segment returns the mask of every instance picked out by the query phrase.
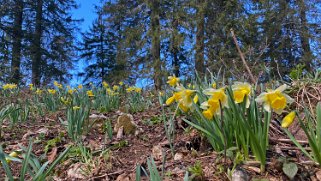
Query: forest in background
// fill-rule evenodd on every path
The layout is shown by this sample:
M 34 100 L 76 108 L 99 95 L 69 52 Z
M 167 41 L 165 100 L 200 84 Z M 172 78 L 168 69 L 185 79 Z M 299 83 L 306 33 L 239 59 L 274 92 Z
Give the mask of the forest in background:
M 291 0 L 214 0 L 123 0 L 105 1 L 96 7 L 97 18 L 87 32 L 81 32 L 81 39 L 76 38 L 79 32 L 81 20 L 73 19 L 72 12 L 79 6 L 76 0 L 0 0 L 0 82 L 5 83 L 15 83 L 21 85 L 32 83 L 37 86 L 44 86 L 50 84 L 55 80 L 64 83 L 69 83 L 73 76 L 82 77 L 84 84 L 91 82 L 99 85 L 104 81 L 112 83 L 123 81 L 129 84 L 135 84 L 139 80 L 148 80 L 157 89 L 161 89 L 169 75 L 174 75 L 187 78 L 194 76 L 195 70 L 201 76 L 208 72 L 224 72 L 224 76 L 240 79 L 248 79 L 250 75 L 246 71 L 230 31 L 234 30 L 238 44 L 251 71 L 258 80 L 265 81 L 273 78 L 286 79 L 295 70 L 301 74 L 310 73 L 320 68 L 321 21 L 320 23 L 321 3 L 317 1 Z M 85 61 L 85 68 L 75 75 L 71 75 L 71 70 L 77 70 L 78 61 Z

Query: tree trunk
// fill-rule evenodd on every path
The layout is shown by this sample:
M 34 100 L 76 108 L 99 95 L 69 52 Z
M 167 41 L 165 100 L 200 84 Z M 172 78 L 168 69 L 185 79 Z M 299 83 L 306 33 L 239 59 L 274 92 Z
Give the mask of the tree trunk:
M 14 13 L 13 42 L 12 52 L 11 71 L 11 82 L 14 83 L 18 84 L 21 78 L 20 72 L 21 56 L 22 36 L 22 32 L 23 12 L 23 1 L 21 0 L 17 0 L 15 6 Z
M 205 14 L 204 7 L 205 9 L 204 3 L 205 5 L 205 0 L 198 0 L 198 6 L 196 16 L 197 14 L 197 23 L 196 42 L 196 48 L 195 46 L 196 51 L 195 64 L 195 69 L 199 76 L 202 77 L 203 77 L 205 72 L 204 57 L 204 37 L 205 19 Z
M 299 0 L 298 4 L 300 13 L 300 19 L 301 23 L 300 28 L 300 32 L 301 44 L 303 51 L 303 60 L 305 64 L 305 67 L 307 71 L 312 71 L 311 65 L 312 61 L 312 54 L 309 42 L 309 34 L 307 21 L 306 14 L 306 6 L 304 0 Z
M 173 70 L 175 76 L 178 77 L 180 72 L 179 67 L 180 69 L 178 54 L 178 46 L 179 46 L 177 41 L 178 31 L 178 21 L 175 15 L 175 7 L 174 9 L 172 23 L 173 26 L 172 41 L 171 51 L 173 58 L 172 62 Z M 177 7 L 176 0 L 174 6 Z
M 41 63 L 41 59 L 42 53 L 41 46 L 42 32 L 43 4 L 43 0 L 37 0 L 36 15 L 36 21 L 34 37 L 34 56 L 32 60 L 32 83 L 37 86 L 41 85 L 40 84 L 41 74 L 41 69 L 40 69 L 42 61 Z
M 102 15 L 100 13 L 99 17 L 100 39 L 100 55 L 101 53 L 100 57 L 101 61 L 100 59 L 101 64 L 100 62 L 101 70 L 101 85 L 104 81 L 105 77 L 104 63 L 105 59 L 104 44 L 104 36 L 105 32 L 104 31 L 105 29 L 103 25 Z
M 152 0 L 150 1 L 151 11 L 151 25 L 152 43 L 152 47 L 151 51 L 153 64 L 154 71 L 154 75 L 153 76 L 155 88 L 156 90 L 160 90 L 162 85 L 162 74 L 161 70 L 160 51 L 160 19 L 159 14 L 160 16 L 159 7 L 160 5 L 159 0 Z

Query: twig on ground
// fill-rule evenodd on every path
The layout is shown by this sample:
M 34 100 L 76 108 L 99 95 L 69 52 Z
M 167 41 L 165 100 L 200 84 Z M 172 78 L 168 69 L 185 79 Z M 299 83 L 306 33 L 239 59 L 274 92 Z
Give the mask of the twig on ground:
M 293 143 L 291 139 L 282 139 L 270 138 L 269 140 L 273 142 L 277 142 L 276 143 L 280 142 L 293 144 Z M 308 144 L 308 141 L 301 140 L 297 140 L 298 143 L 303 144 Z

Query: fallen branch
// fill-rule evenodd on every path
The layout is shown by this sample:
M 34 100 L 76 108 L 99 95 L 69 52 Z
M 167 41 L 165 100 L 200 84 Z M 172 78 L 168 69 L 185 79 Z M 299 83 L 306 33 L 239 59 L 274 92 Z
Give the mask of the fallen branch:
M 292 140 L 290 139 L 280 139 L 270 138 L 269 140 L 273 142 L 278 143 L 280 142 L 293 144 Z M 308 144 L 308 141 L 301 140 L 297 140 L 298 143 L 303 144 Z

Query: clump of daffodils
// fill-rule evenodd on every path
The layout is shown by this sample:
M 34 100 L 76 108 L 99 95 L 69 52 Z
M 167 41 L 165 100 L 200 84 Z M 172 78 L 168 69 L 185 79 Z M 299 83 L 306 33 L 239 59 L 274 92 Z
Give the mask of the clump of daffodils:
M 138 87 L 130 87 L 126 89 L 126 92 L 131 93 L 129 92 L 134 92 L 141 93 L 142 89 Z
M 88 97 L 94 97 L 96 95 L 94 95 L 92 90 L 89 90 L 85 93 L 87 93 Z
M 118 91 L 119 90 L 119 86 L 115 85 L 114 84 L 113 89 L 114 91 Z
M 109 84 L 106 82 L 104 80 L 102 84 L 105 89 L 109 88 Z
M 47 89 L 48 93 L 52 94 L 52 95 L 56 94 L 56 90 L 54 89 Z
M 62 87 L 64 86 L 56 81 L 54 81 L 54 86 L 60 89 L 64 88 Z
M 285 109 L 286 105 L 292 103 L 294 100 L 286 94 L 283 92 L 287 89 L 287 85 L 283 85 L 274 90 L 267 90 L 267 92 L 264 92 L 259 95 L 256 99 L 256 102 L 261 103 L 263 103 L 264 108 L 267 112 L 271 112 L 272 110 L 278 114 L 281 114 L 284 109 Z
M 38 88 L 37 88 L 35 92 L 37 95 L 41 95 L 42 94 L 42 90 Z
M 71 103 L 71 99 L 70 98 L 60 97 L 61 102 L 66 105 L 70 105 Z
M 120 93 L 116 92 L 113 90 L 109 88 L 107 88 L 106 91 L 107 94 L 111 96 L 114 96 L 119 94 Z
M 5 84 L 2 86 L 3 90 L 10 90 L 18 88 L 17 87 L 17 85 L 13 83 L 7 83 L 9 84 Z

